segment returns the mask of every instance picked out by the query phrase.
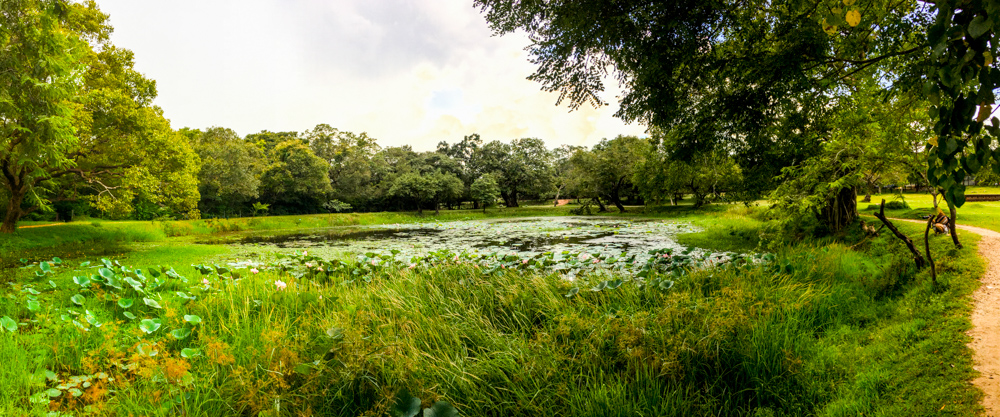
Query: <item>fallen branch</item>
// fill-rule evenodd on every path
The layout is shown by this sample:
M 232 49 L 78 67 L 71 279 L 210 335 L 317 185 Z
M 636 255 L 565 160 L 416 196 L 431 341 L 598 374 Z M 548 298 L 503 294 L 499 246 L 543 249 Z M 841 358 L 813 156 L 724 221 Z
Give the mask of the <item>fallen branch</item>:
M 884 215 L 884 205 L 885 201 L 883 198 L 880 207 L 880 211 L 874 215 L 898 238 L 904 242 L 914 256 L 914 260 L 918 269 L 922 269 L 926 263 L 923 257 L 917 249 L 911 239 L 901 233 Z
M 936 270 L 934 262 L 930 252 L 929 245 L 929 232 L 932 227 L 933 223 L 933 218 L 929 218 L 925 231 L 925 249 L 927 258 L 930 264 L 932 276 L 932 282 L 935 286 L 937 284 L 936 279 Z

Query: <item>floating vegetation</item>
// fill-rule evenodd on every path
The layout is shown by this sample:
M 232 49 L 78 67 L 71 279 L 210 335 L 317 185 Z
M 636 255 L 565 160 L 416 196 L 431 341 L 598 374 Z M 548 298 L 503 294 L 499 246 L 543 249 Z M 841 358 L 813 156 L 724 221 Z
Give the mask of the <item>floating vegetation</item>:
M 316 259 L 358 256 L 362 264 L 377 257 L 376 263 L 391 261 L 404 265 L 420 266 L 439 263 L 445 258 L 478 265 L 488 273 L 498 269 L 523 269 L 561 272 L 571 278 L 578 274 L 597 270 L 643 276 L 654 267 L 658 270 L 678 270 L 727 262 L 746 256 L 729 253 L 715 253 L 696 248 L 686 248 L 677 243 L 674 237 L 678 234 L 700 231 L 687 223 L 610 218 L 563 217 L 481 221 L 461 221 L 432 224 L 394 224 L 361 228 L 326 230 L 312 233 L 275 236 L 247 236 L 239 243 L 249 248 L 269 250 L 288 256 L 302 249 L 309 250 Z

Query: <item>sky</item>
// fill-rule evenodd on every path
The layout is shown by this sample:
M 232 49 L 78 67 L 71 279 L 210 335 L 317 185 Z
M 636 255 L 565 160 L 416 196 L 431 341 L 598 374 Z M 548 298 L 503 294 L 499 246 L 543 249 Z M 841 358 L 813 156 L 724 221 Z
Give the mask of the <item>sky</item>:
M 455 143 L 471 133 L 479 133 L 485 141 L 533 137 L 541 138 L 551 147 L 565 144 L 590 146 L 619 134 L 644 135 L 645 127 L 637 124 L 627 125 L 616 118 L 618 85 L 609 78 L 603 98 L 611 104 L 597 109 L 585 106 L 571 113 L 566 105 L 556 106 L 557 94 L 540 91 L 541 84 L 526 80 L 535 68 L 524 49 L 530 42 L 524 33 L 494 37 L 481 12 L 466 0 L 96 0 L 115 28 L 112 43 L 135 52 L 135 68 L 157 82 L 159 96 L 156 101 L 175 128 L 229 127 L 241 135 L 263 131 L 305 131 L 323 122 L 343 131 L 366 132 L 384 146 L 412 145 L 415 150 L 432 150 L 440 140 Z

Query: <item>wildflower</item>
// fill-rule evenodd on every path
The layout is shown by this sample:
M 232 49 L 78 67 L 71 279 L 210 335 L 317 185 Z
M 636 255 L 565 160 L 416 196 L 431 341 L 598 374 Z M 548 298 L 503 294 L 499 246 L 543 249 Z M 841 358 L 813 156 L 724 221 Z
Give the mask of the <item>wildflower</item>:
M 307 251 L 303 251 L 303 254 L 301 255 L 306 256 L 308 255 L 308 252 Z
M 206 285 L 211 285 L 210 281 L 207 280 L 207 278 L 203 278 L 203 279 L 202 283 Z
M 278 290 L 284 290 L 287 286 L 288 285 L 284 282 L 280 280 L 277 280 L 276 279 L 275 284 Z
M 417 264 L 410 264 L 408 268 L 410 269 L 414 269 L 416 265 Z
M 316 270 L 320 272 L 322 272 L 325 270 L 321 267 L 317 267 Z
M 377 261 L 373 259 L 372 261 L 371 259 L 371 264 L 372 266 L 376 266 L 377 265 Z
M 530 261 L 528 259 L 524 259 L 523 261 L 522 259 L 522 264 L 526 264 Z
M 306 262 L 305 265 L 307 268 L 312 268 L 313 266 L 313 264 L 309 262 Z
M 594 259 L 592 263 L 595 264 L 599 263 L 601 261 L 598 259 Z
M 663 254 L 662 257 L 663 258 L 667 258 L 671 255 L 667 254 Z
M 254 274 L 258 274 L 259 272 L 259 270 L 255 268 L 251 268 L 250 271 L 250 272 Z

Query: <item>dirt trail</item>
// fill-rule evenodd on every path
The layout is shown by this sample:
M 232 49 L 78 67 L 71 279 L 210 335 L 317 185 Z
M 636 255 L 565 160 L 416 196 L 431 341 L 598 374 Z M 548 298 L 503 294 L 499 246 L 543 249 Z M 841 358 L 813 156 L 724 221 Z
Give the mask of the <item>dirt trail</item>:
M 982 236 L 979 246 L 979 253 L 987 263 L 987 269 L 981 280 L 982 285 L 973 293 L 974 304 L 971 316 L 972 328 L 968 333 L 972 340 L 969 344 L 974 353 L 974 369 L 980 372 L 980 376 L 972 382 L 985 393 L 983 401 L 986 416 L 1000 417 L 1000 232 L 972 226 L 958 225 L 958 229 L 978 234 Z M 903 219 L 893 219 L 923 224 L 927 221 Z

